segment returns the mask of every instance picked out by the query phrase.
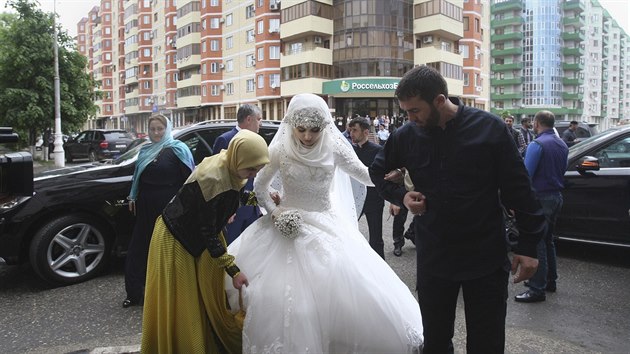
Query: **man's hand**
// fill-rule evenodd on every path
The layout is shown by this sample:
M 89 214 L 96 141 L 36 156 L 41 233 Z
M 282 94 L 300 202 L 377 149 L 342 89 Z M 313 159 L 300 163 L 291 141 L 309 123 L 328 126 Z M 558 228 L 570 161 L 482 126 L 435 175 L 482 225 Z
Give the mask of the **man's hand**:
M 241 289 L 243 285 L 248 286 L 249 286 L 249 283 L 247 278 L 244 273 L 241 272 L 238 274 L 232 279 L 234 288 L 239 290 Z
M 391 171 L 384 176 L 384 180 L 399 184 L 400 184 L 404 183 L 404 179 L 405 173 L 400 169 L 396 169 Z
M 401 209 L 401 208 L 395 205 L 390 203 L 389 208 L 389 212 L 391 216 L 395 216 L 398 215 Z
M 130 212 L 135 216 L 136 214 L 136 205 L 135 201 L 129 201 L 128 207 Z
M 538 265 L 538 259 L 526 256 L 515 254 L 512 260 L 511 272 L 513 276 L 513 281 L 515 284 L 520 282 L 531 278 L 536 272 Z
M 406 193 L 404 198 L 403 203 L 408 210 L 414 215 L 421 215 L 427 212 L 426 197 L 422 193 L 415 191 L 411 191 Z
M 228 220 L 227 223 L 230 224 L 234 222 L 236 215 L 237 214 L 233 214 Z

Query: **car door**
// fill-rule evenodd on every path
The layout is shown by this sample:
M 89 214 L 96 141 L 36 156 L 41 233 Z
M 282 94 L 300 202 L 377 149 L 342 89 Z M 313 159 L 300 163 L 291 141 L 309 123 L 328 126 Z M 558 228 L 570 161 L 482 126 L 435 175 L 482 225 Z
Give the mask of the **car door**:
M 73 158 L 79 158 L 87 156 L 87 148 L 89 145 L 89 137 L 92 132 L 90 131 L 84 131 L 79 134 L 74 140 L 73 142 L 68 144 L 69 152 Z
M 614 138 L 586 152 L 572 160 L 565 176 L 564 204 L 556 226 L 556 233 L 560 236 L 606 242 L 630 244 L 630 132 L 622 136 Z M 585 156 L 592 156 L 598 159 L 600 169 L 595 171 L 579 172 L 576 166 L 580 158 Z

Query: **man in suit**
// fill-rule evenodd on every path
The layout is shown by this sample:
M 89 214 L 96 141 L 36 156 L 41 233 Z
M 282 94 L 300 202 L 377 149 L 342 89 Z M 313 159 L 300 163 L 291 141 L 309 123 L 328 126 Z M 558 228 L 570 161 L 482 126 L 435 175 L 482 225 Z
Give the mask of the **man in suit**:
M 234 136 L 242 129 L 246 129 L 258 133 L 261 124 L 262 116 L 262 112 L 258 106 L 251 104 L 244 104 L 238 109 L 237 116 L 237 126 L 216 138 L 212 151 L 213 154 L 217 154 L 223 149 L 227 149 L 229 143 Z M 233 241 L 252 223 L 261 215 L 259 207 L 255 206 L 242 206 L 237 209 L 236 216 L 233 221 L 226 226 L 227 232 L 226 242 L 229 244 Z M 246 184 L 245 189 L 251 191 L 253 190 L 253 178 L 250 178 Z
M 361 215 L 365 215 L 367 220 L 369 232 L 369 242 L 374 251 L 384 258 L 384 242 L 382 236 L 382 222 L 384 206 L 384 200 L 378 193 L 374 187 L 367 187 L 367 195 Z M 369 135 L 370 125 L 369 121 L 364 118 L 354 118 L 349 122 L 350 132 L 354 149 L 362 163 L 368 167 L 371 165 L 376 155 L 383 148 L 379 145 L 369 141 Z

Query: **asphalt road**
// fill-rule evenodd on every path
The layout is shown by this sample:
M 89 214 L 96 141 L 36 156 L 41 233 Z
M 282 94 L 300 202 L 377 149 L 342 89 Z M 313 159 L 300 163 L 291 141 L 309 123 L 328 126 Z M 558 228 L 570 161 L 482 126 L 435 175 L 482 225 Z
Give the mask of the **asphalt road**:
M 630 291 L 630 250 L 560 243 L 558 267 L 560 276 L 557 293 L 547 295 L 547 302 L 532 304 L 514 303 L 513 296 L 525 289 L 521 284 L 509 284 L 506 353 L 630 353 L 630 306 L 628 302 Z M 123 259 L 114 259 L 107 273 L 86 283 L 60 288 L 47 288 L 28 266 L 12 266 L 0 265 L 0 353 L 65 353 L 88 352 L 96 348 L 119 346 L 124 347 L 99 352 L 125 352 L 138 347 L 141 336 L 142 309 L 138 307 L 123 309 L 121 304 L 124 294 Z M 403 248 L 403 255 L 399 257 L 392 256 L 391 221 L 384 214 L 384 238 L 386 242 L 386 259 L 411 290 L 415 285 L 415 247 L 409 243 Z M 460 297 L 454 341 L 457 353 L 465 353 L 465 328 L 463 304 Z M 363 233 L 368 233 L 364 217 L 360 223 Z

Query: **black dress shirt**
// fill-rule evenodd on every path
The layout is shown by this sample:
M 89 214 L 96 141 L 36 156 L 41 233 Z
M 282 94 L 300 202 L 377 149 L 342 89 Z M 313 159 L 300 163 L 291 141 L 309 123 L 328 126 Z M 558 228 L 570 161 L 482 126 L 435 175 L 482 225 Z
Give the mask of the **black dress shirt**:
M 418 272 L 455 280 L 473 279 L 492 273 L 502 266 L 509 267 L 501 203 L 515 211 L 520 233 L 519 245 L 516 253 L 536 258 L 536 245 L 542 236 L 546 226 L 541 207 L 534 195 L 526 169 L 510 133 L 501 119 L 485 111 L 461 105 L 458 99 L 450 99 L 459 106 L 455 117 L 446 123 L 445 129 L 437 128 L 424 129 L 411 122 L 398 129 L 375 159 L 370 169 L 371 178 L 379 192 L 387 200 L 401 207 L 406 190 L 397 184 L 382 180 L 386 173 L 397 168 L 406 168 L 417 191 L 426 196 L 427 210 L 423 215 L 414 217 L 418 233 Z
M 384 148 L 380 145 L 369 141 L 369 140 L 361 146 L 357 144 L 353 145 L 355 152 L 360 160 L 365 166 L 370 167 L 379 151 L 380 151 Z M 376 187 L 367 187 L 367 192 L 363 212 L 378 211 L 382 212 L 384 205 L 384 201 L 375 188 Z

